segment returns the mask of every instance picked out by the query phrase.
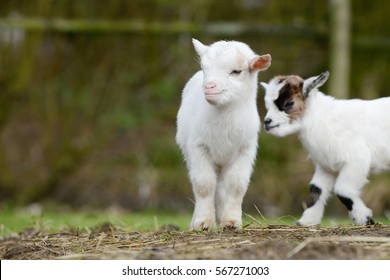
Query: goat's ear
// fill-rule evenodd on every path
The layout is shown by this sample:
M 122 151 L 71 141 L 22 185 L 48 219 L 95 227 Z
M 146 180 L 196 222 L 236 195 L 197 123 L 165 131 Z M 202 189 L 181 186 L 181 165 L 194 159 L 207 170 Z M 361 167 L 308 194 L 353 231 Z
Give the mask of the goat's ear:
M 317 88 L 323 85 L 327 80 L 329 76 L 329 72 L 327 71 L 326 71 L 317 76 L 311 77 L 305 80 L 303 84 L 302 93 L 304 97 L 308 97 L 311 91 L 315 88 Z
M 261 82 L 260 84 L 266 93 L 268 87 L 270 86 L 266 83 L 264 82 Z
M 203 44 L 199 41 L 193 38 L 192 41 L 193 45 L 195 49 L 195 50 L 199 56 L 200 56 L 204 55 L 207 51 L 209 47 Z
M 250 61 L 249 64 L 249 68 L 251 72 L 254 71 L 263 71 L 267 69 L 271 64 L 271 62 L 272 58 L 270 54 L 266 54 L 266 55 L 257 56 Z

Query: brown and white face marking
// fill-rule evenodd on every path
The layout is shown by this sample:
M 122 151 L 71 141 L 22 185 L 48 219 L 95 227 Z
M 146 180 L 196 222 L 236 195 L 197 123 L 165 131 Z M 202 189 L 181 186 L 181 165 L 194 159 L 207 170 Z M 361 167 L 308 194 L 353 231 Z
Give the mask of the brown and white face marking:
M 283 87 L 280 89 L 278 98 L 274 102 L 274 103 L 280 111 L 284 111 L 290 119 L 290 123 L 295 120 L 299 119 L 299 118 L 303 113 L 305 108 L 305 104 L 304 100 L 305 98 L 302 93 L 303 84 L 304 80 L 298 76 L 294 76 L 281 76 L 277 78 L 279 83 L 284 83 Z
M 306 107 L 306 100 L 309 96 L 311 91 L 314 90 L 325 83 L 329 75 L 327 71 L 318 76 L 312 77 L 305 80 L 300 77 L 295 75 L 283 76 L 278 76 L 272 79 L 268 84 L 264 83 L 261 83 L 266 90 L 265 99 L 265 104 L 267 112 L 264 122 L 267 133 L 281 137 L 297 132 L 300 128 L 300 120 L 304 115 Z

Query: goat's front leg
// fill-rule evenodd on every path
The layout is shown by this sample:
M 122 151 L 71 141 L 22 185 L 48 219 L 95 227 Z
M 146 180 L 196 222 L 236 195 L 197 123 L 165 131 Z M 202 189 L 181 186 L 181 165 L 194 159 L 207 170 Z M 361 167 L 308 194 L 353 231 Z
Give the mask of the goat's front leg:
M 220 180 L 217 187 L 217 219 L 221 228 L 235 228 L 240 229 L 242 226 L 242 204 L 245 193 L 246 193 L 252 171 L 256 150 L 248 149 L 246 151 L 242 151 L 234 161 L 222 169 L 220 176 Z
M 204 230 L 216 227 L 215 197 L 217 181 L 217 176 L 212 162 L 206 150 L 200 146 L 192 150 L 190 161 L 188 162 L 189 176 L 192 183 L 193 191 L 195 199 L 195 207 L 190 227 L 193 230 Z
M 311 197 L 311 201 L 309 203 L 302 216 L 297 223 L 297 225 L 307 226 L 320 224 L 323 216 L 325 206 L 335 182 L 335 175 L 325 170 L 320 166 L 316 163 L 315 173 L 311 181 L 309 189 Z
M 367 182 L 367 177 L 369 173 L 369 156 L 367 158 L 348 164 L 341 170 L 337 179 L 334 190 L 337 196 L 344 205 L 345 205 L 349 212 L 349 214 L 354 224 L 373 224 L 374 222 L 372 219 L 372 213 L 371 209 L 367 208 L 363 201 L 361 200 L 360 196 L 361 190 Z

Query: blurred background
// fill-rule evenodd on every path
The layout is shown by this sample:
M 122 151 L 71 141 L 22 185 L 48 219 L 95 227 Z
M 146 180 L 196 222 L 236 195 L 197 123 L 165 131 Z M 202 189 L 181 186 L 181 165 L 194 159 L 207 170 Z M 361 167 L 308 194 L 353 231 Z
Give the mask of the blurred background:
M 272 66 L 258 78 L 264 82 L 279 74 L 297 74 L 306 78 L 330 69 L 332 79 L 322 88 L 326 93 L 340 97 L 355 98 L 375 98 L 390 95 L 390 30 L 388 20 L 390 1 L 340 0 L 301 0 L 297 1 L 245 0 L 112 0 L 108 1 L 30 0 L 0 0 L 0 205 L 25 206 L 33 203 L 63 205 L 76 209 L 95 208 L 101 209 L 116 208 L 131 211 L 147 209 L 159 209 L 178 212 L 193 211 L 192 191 L 181 154 L 175 143 L 175 123 L 183 86 L 199 67 L 191 42 L 192 36 L 207 44 L 220 40 L 238 40 L 247 43 L 258 54 L 270 53 L 273 57 Z M 260 147 L 252 179 L 243 207 L 244 212 L 250 213 L 259 210 L 266 216 L 299 215 L 305 202 L 309 200 L 308 185 L 314 169 L 296 135 L 281 139 L 270 137 L 262 131 L 259 139 Z M 364 189 L 364 199 L 377 215 L 385 215 L 390 207 L 390 174 L 370 177 L 371 183 Z M 344 207 L 333 198 L 326 212 L 330 215 L 347 215 Z M 264 118 L 263 91 L 259 88 L 258 103 L 260 117 Z

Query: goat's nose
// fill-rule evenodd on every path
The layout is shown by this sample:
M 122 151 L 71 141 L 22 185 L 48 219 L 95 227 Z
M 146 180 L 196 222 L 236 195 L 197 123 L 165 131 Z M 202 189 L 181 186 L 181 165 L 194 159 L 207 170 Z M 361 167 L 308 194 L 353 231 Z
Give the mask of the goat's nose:
M 267 125 L 271 124 L 272 120 L 271 118 L 266 118 L 264 121 L 264 123 L 267 127 Z
M 205 88 L 208 89 L 212 89 L 216 87 L 216 83 L 212 82 L 208 82 L 207 84 L 206 82 Z

